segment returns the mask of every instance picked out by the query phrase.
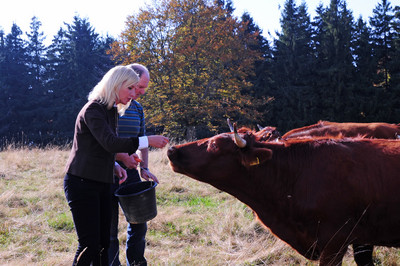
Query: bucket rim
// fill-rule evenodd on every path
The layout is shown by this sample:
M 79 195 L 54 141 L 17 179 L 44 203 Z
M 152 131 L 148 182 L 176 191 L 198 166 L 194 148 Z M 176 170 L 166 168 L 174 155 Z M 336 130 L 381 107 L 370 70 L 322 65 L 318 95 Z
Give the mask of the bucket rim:
M 138 195 L 153 189 L 158 185 L 158 183 L 153 181 L 143 181 L 135 183 L 134 183 L 127 185 L 129 186 L 136 185 L 140 183 L 151 183 L 151 186 L 148 188 L 144 190 L 134 193 L 126 195 L 124 195 L 118 194 L 119 191 L 121 187 L 120 187 L 116 190 L 114 194 L 118 197 L 130 197 Z

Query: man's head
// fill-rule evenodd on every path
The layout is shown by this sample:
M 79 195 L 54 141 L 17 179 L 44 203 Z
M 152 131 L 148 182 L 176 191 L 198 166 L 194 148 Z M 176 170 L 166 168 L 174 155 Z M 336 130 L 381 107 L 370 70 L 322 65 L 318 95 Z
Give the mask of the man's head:
M 144 66 L 140 64 L 135 63 L 129 65 L 138 75 L 140 79 L 137 85 L 136 86 L 136 97 L 135 101 L 141 95 L 145 94 L 145 90 L 149 87 L 148 86 L 150 79 L 150 77 L 148 69 Z

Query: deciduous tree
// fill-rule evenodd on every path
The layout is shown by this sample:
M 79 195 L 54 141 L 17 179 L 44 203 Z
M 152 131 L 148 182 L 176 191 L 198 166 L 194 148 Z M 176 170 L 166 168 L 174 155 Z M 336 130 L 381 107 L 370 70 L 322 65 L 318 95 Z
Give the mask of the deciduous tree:
M 186 134 L 186 138 L 193 137 L 193 132 L 197 131 L 197 136 L 210 132 L 217 132 L 221 129 L 226 130 L 225 120 L 228 116 L 245 123 L 253 120 L 257 115 L 252 105 L 251 95 L 244 95 L 240 92 L 253 85 L 246 79 L 254 70 L 254 62 L 260 59 L 261 54 L 254 50 L 248 48 L 245 41 L 241 37 L 246 29 L 240 21 L 232 15 L 232 9 L 229 4 L 222 1 L 213 2 L 204 0 L 164 0 L 142 9 L 137 15 L 131 16 L 127 22 L 127 28 L 122 34 L 122 39 L 113 46 L 113 53 L 116 59 L 122 59 L 123 63 L 139 62 L 149 67 L 152 77 L 151 87 L 146 96 L 141 99 L 149 121 L 156 126 L 163 126 L 167 132 L 176 137 Z M 256 38 L 250 35 L 247 37 Z

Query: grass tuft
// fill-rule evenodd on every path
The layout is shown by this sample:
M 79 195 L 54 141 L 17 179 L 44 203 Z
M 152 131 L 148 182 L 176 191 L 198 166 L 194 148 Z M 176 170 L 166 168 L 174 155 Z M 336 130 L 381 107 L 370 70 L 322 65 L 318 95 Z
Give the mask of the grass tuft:
M 72 217 L 70 213 L 66 214 L 68 213 L 63 212 L 63 213 L 58 214 L 54 217 L 51 218 L 47 220 L 49 226 L 54 229 L 57 230 L 62 230 L 69 231 L 69 232 L 74 230 L 74 225 Z

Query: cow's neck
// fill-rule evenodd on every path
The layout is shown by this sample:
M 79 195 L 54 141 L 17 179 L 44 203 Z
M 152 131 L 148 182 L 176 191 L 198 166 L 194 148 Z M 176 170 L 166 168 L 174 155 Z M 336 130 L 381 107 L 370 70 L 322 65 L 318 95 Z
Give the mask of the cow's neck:
M 294 211 L 292 199 L 293 188 L 295 181 L 295 170 L 287 167 L 287 165 L 280 167 L 274 161 L 274 168 L 270 165 L 263 167 L 255 167 L 246 171 L 247 174 L 238 179 L 232 179 L 230 183 L 214 184 L 215 187 L 232 195 L 250 207 L 257 215 L 260 221 L 265 225 L 276 235 L 289 244 L 304 256 L 314 260 L 316 255 L 319 253 L 311 248 L 315 245 L 315 236 L 304 230 Z

